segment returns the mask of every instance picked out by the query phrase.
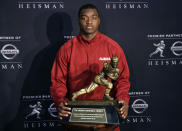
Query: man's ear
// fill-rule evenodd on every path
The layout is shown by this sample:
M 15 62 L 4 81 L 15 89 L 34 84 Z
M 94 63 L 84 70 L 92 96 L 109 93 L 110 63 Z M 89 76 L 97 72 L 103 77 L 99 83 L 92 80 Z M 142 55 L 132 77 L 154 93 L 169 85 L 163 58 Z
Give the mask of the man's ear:
M 99 18 L 99 26 L 100 24 L 100 16 Z

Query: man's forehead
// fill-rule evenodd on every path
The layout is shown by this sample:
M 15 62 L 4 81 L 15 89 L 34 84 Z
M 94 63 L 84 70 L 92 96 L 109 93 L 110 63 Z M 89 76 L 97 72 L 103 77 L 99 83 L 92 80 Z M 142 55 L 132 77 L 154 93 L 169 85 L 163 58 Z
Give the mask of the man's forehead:
M 96 9 L 83 9 L 80 14 L 81 16 L 86 15 L 97 15 L 98 17 L 98 13 Z

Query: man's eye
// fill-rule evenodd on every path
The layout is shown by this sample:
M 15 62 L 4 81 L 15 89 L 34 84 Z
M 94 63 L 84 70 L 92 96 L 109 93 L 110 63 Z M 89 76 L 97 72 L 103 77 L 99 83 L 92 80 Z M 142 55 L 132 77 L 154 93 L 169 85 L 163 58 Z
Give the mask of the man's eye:
M 81 20 L 86 20 L 86 17 L 81 17 Z
M 94 20 L 96 20 L 98 18 L 95 16 L 91 18 Z

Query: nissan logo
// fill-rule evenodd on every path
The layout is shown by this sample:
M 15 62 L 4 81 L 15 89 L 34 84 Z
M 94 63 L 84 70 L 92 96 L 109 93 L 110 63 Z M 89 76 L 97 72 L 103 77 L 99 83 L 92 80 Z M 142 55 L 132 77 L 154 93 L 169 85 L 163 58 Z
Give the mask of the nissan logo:
M 15 58 L 19 53 L 19 50 L 16 48 L 17 47 L 11 44 L 7 44 L 3 46 L 1 50 L 1 54 L 2 54 L 4 58 L 10 60 Z
M 145 101 L 141 99 L 138 99 L 134 101 L 132 105 L 132 107 L 134 111 L 135 112 L 139 114 L 143 113 L 148 107 L 148 105 Z

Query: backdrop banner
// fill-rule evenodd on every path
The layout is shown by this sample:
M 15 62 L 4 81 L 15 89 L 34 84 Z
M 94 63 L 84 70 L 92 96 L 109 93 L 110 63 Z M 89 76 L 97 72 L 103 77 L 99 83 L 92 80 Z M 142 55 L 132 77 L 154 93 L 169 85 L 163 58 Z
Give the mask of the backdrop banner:
M 66 41 L 72 38 L 79 33 L 78 16 L 78 10 L 81 5 L 88 3 L 95 4 L 99 9 L 101 16 L 100 32 L 105 34 L 120 44 L 124 51 L 127 59 L 131 75 L 130 77 L 131 87 L 129 92 L 130 98 L 128 119 L 124 120 L 120 119 L 120 128 L 124 131 L 132 131 L 177 130 L 180 126 L 180 121 L 181 85 L 182 59 L 182 7 L 181 9 L 182 2 L 179 0 L 170 1 L 172 0 L 1 0 L 0 3 L 0 130 L 5 131 L 25 130 L 39 131 L 43 130 L 48 131 L 64 130 L 64 126 L 58 123 L 57 112 L 49 91 L 51 83 L 51 69 L 57 51 Z

